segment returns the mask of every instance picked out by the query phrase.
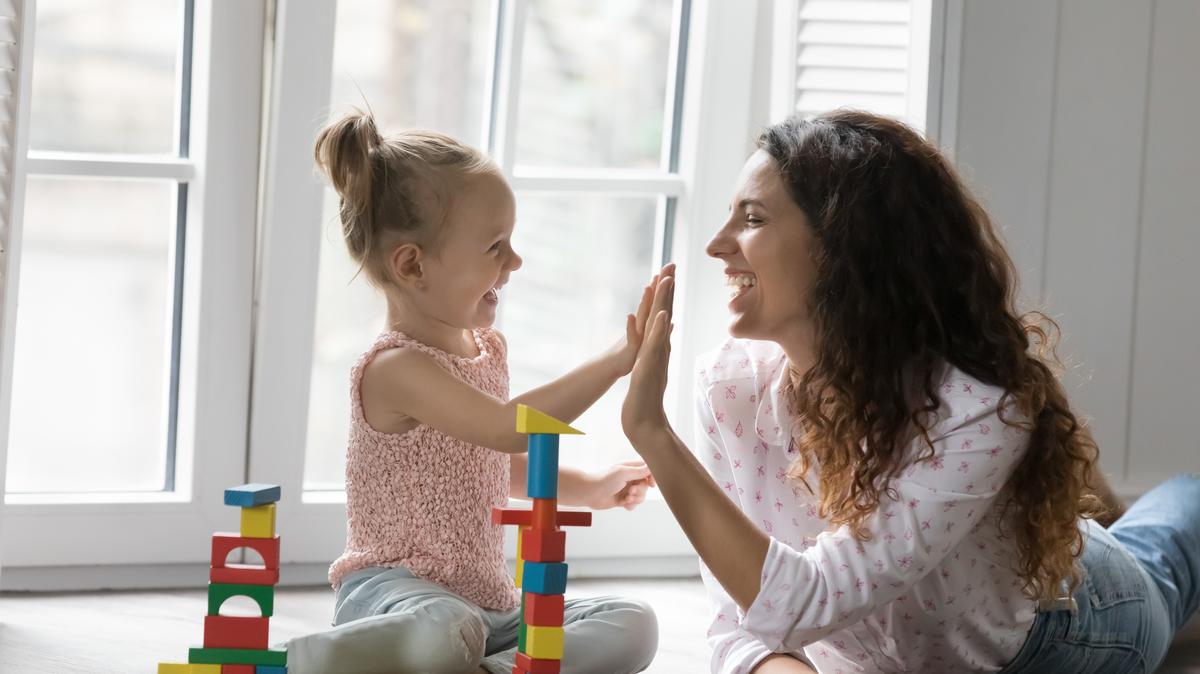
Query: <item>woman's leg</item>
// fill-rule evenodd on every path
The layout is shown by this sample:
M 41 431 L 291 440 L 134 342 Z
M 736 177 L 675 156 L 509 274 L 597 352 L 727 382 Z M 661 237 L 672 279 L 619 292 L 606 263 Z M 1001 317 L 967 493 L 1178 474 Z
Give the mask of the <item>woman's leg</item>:
M 653 609 L 646 602 L 620 597 L 567 599 L 564 614 L 564 651 L 561 674 L 632 674 L 645 670 L 653 660 L 658 644 L 658 625 Z M 489 672 L 511 672 L 516 650 L 515 643 L 505 643 L 499 652 L 489 653 L 482 666 Z
M 335 627 L 331 630 L 294 639 L 287 644 L 289 672 L 293 674 L 400 674 L 408 672 L 426 674 L 458 674 L 478 671 L 488 634 L 482 609 L 437 584 L 415 578 L 404 569 L 387 569 L 356 585 L 349 594 L 339 593 Z
M 1200 606 L 1200 475 L 1180 475 L 1162 483 L 1143 496 L 1109 529 L 1110 533 L 1139 561 L 1161 594 L 1170 614 L 1172 635 L 1181 628 Z

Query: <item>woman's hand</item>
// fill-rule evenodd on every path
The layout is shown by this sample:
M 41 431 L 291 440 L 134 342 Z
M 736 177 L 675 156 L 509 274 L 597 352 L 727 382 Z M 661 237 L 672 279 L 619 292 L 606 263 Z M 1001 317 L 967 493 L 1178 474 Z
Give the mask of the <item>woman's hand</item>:
M 674 288 L 674 278 L 672 274 L 659 277 L 655 286 L 652 306 L 650 310 L 651 318 L 634 365 L 628 391 L 622 409 L 622 424 L 624 432 L 636 449 L 640 452 L 639 441 L 660 432 L 670 430 L 663 406 L 670 352 L 670 336 L 673 326 L 671 322 Z
M 611 349 L 609 355 L 616 369 L 618 376 L 623 376 L 631 372 L 645 335 L 652 304 L 655 297 L 655 290 L 661 279 L 674 276 L 675 270 L 675 264 L 671 263 L 662 268 L 659 274 L 655 275 L 649 284 L 644 289 L 636 314 L 627 314 L 626 336 Z
M 629 461 L 614 465 L 601 474 L 589 476 L 585 498 L 585 506 L 595 510 L 602 510 L 620 506 L 632 511 L 645 500 L 647 489 L 656 485 L 654 479 L 645 463 L 641 461 Z

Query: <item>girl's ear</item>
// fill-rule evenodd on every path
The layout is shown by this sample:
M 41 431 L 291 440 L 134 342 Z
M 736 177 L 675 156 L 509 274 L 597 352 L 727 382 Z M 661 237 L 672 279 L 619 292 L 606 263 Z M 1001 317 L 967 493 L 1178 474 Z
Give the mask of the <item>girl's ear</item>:
M 388 258 L 388 271 L 394 282 L 402 287 L 424 288 L 423 263 L 423 251 L 420 246 L 414 243 L 403 243 L 394 248 Z

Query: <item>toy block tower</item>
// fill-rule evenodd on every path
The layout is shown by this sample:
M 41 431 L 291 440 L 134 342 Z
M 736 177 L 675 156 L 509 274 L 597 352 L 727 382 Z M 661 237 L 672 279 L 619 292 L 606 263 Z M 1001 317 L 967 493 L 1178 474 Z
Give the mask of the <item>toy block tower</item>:
M 583 434 L 557 419 L 524 405 L 518 405 L 516 431 L 528 435 L 527 495 L 532 499 L 532 510 L 494 508 L 491 515 L 494 525 L 518 525 L 516 584 L 521 590 L 521 624 L 519 629 L 518 648 L 513 674 L 558 674 L 563 656 L 564 595 L 566 586 L 565 535 L 559 526 L 591 526 L 591 512 L 557 511 L 557 499 L 559 434 Z
M 286 651 L 268 649 L 269 620 L 273 612 L 274 588 L 279 578 L 280 538 L 275 529 L 276 507 L 281 491 L 278 485 L 247 484 L 225 490 L 224 504 L 241 508 L 241 524 L 239 533 L 216 532 L 212 537 L 210 579 L 208 590 L 208 610 L 204 622 L 203 646 L 189 649 L 188 664 L 159 663 L 158 674 L 286 674 Z M 240 617 L 220 615 L 221 606 L 229 597 L 246 596 L 258 605 L 261 615 L 254 617 Z M 263 565 L 226 563 L 230 551 L 243 548 L 253 549 L 262 557 Z

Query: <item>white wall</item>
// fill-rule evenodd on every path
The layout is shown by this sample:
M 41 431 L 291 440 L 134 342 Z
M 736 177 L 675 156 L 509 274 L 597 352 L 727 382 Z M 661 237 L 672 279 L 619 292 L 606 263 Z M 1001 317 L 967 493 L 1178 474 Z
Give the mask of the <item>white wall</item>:
M 1200 436 L 1191 430 L 1192 415 L 1200 415 L 1195 387 L 1200 378 L 1200 266 L 1192 261 L 1200 246 L 1200 62 L 1200 4 L 1191 0 L 1008 0 L 1002 3 L 965 0 L 962 5 L 961 50 L 954 150 L 958 164 L 1005 232 L 1031 303 L 1041 302 L 1064 330 L 1063 356 L 1075 365 L 1066 378 L 1075 406 L 1092 418 L 1105 472 L 1122 483 L 1117 489 L 1131 495 L 1176 472 L 1200 470 Z

